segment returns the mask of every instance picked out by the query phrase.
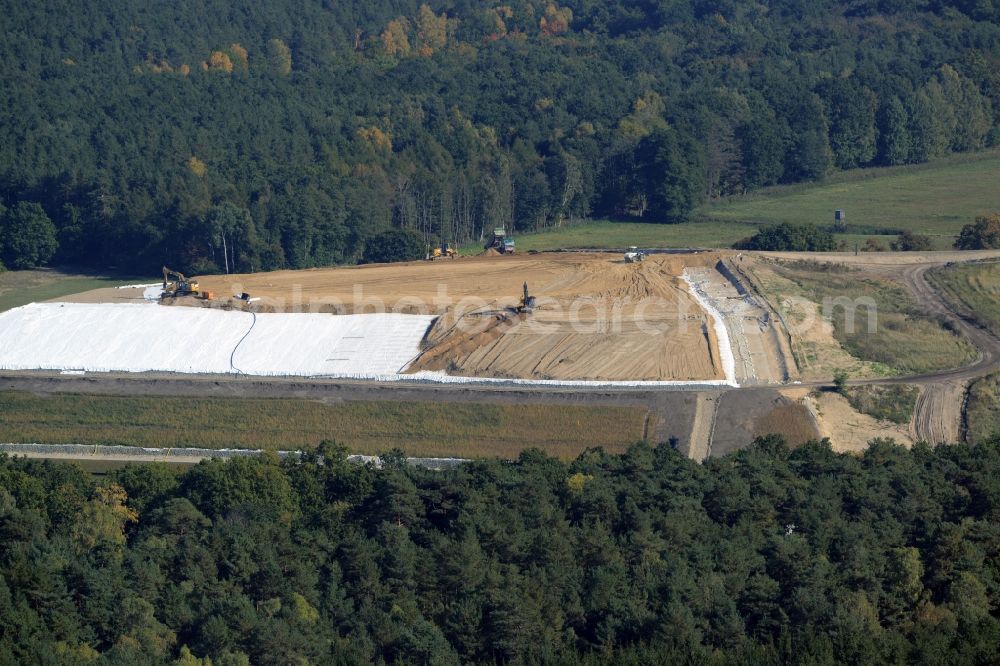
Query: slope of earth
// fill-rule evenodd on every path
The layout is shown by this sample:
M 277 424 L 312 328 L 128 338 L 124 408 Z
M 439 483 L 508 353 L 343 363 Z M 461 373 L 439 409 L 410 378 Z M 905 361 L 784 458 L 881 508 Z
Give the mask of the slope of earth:
M 711 317 L 695 302 L 681 276 L 686 266 L 714 266 L 717 254 L 653 255 L 641 264 L 625 264 L 620 254 L 571 252 L 469 257 L 390 264 L 198 278 L 202 289 L 213 291 L 217 299 L 210 303 L 186 298 L 176 304 L 206 307 L 245 308 L 246 304 L 231 297 L 246 292 L 254 298 L 253 309 L 262 312 L 396 313 L 441 315 L 423 343 L 424 354 L 409 369 L 481 377 L 572 380 L 718 380 L 724 377 Z M 525 282 L 538 305 L 531 315 L 518 315 L 507 310 L 519 304 Z M 92 302 L 120 298 L 120 294 L 97 291 L 78 295 L 73 300 Z
M 845 397 L 833 391 L 824 391 L 808 395 L 806 399 L 814 410 L 821 436 L 830 439 L 832 449 L 837 452 L 860 452 L 866 450 L 873 439 L 891 439 L 905 446 L 911 446 L 914 441 L 908 424 L 902 425 L 885 420 L 881 420 L 855 410 Z M 793 391 L 788 391 L 788 395 L 794 395 Z
M 790 446 L 794 447 L 811 440 L 818 439 L 820 435 L 814 414 L 798 394 L 785 395 L 777 389 L 765 388 L 749 388 L 740 390 L 729 391 L 721 395 L 712 425 L 711 443 L 708 455 L 715 457 L 723 456 L 730 451 L 744 447 L 755 438 L 775 434 L 783 436 Z
M 639 264 L 627 264 L 615 255 L 579 255 L 558 261 L 568 269 L 530 288 L 538 303 L 532 314 L 519 314 L 491 309 L 470 311 L 457 307 L 439 319 L 428 335 L 426 350 L 409 371 L 433 370 L 468 376 L 542 379 L 635 380 L 716 380 L 725 378 L 712 320 L 695 300 L 680 277 L 686 260 L 702 263 L 709 255 L 680 258 L 656 255 Z
M 0 390 L 0 441 L 118 445 L 170 448 L 195 446 L 209 448 L 311 449 L 324 440 L 335 440 L 355 453 L 377 455 L 398 446 L 409 455 L 514 458 L 525 448 L 538 447 L 550 455 L 570 459 L 592 446 L 619 453 L 647 436 L 645 431 L 656 418 L 640 405 L 467 404 L 396 401 L 352 401 L 332 402 L 310 399 L 281 399 L 118 395 L 44 394 Z
M 213 291 L 221 298 L 246 292 L 261 299 L 259 306 L 262 311 L 302 311 L 348 313 L 362 313 L 390 311 L 425 314 L 441 314 L 453 307 L 463 311 L 491 306 L 517 304 L 526 281 L 534 294 L 543 285 L 573 273 L 582 265 L 609 261 L 619 256 L 601 255 L 540 254 L 508 256 L 471 256 L 437 260 L 221 276 L 199 277 L 200 287 Z

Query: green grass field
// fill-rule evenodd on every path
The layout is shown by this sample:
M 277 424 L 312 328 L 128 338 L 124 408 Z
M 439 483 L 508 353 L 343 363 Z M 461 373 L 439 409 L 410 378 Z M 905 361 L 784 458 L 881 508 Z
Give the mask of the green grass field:
M 832 175 L 827 183 L 815 185 L 797 185 L 773 188 L 732 200 L 704 206 L 697 212 L 713 221 L 768 223 L 789 222 L 799 224 L 832 225 L 835 209 L 843 209 L 849 225 L 873 229 L 904 229 L 931 236 L 940 249 L 948 249 L 963 225 L 973 222 L 975 216 L 1000 211 L 1000 150 L 969 155 L 958 155 L 928 164 L 889 168 L 856 170 Z
M 141 279 L 104 277 L 66 273 L 51 269 L 16 271 L 0 272 L 0 312 L 30 303 L 48 300 L 93 289 L 143 282 Z M 158 280 L 146 278 L 145 282 L 153 283 Z
M 598 220 L 571 224 L 562 228 L 534 233 L 519 234 L 515 236 L 516 245 L 518 252 L 553 250 L 563 248 L 623 248 L 633 245 L 641 247 L 729 247 L 735 242 L 754 233 L 756 225 L 735 224 L 728 222 L 694 222 L 678 224 L 667 224 L 624 222 Z M 462 247 L 461 252 L 465 254 L 474 254 L 483 250 L 479 244 Z
M 967 407 L 968 439 L 970 443 L 979 443 L 993 436 L 1000 435 L 1000 375 L 991 375 L 975 382 L 970 386 Z
M 332 405 L 297 399 L 262 399 L 94 396 L 76 394 L 41 396 L 20 392 L 0 392 L 0 441 L 26 443 L 126 445 L 157 447 L 181 447 L 287 449 L 308 449 L 327 439 L 341 443 L 354 453 L 377 455 L 398 446 L 411 456 L 515 458 L 524 448 L 538 447 L 553 455 L 570 460 L 588 447 L 604 446 L 606 450 L 619 452 L 643 438 L 647 410 L 640 407 L 597 407 L 538 405 L 483 405 L 395 402 L 348 402 Z
M 518 251 L 570 248 L 620 248 L 632 245 L 643 247 L 731 247 L 734 242 L 753 234 L 757 226 L 785 222 L 800 224 L 832 225 L 835 209 L 844 209 L 850 228 L 835 237 L 851 249 L 873 237 L 886 247 L 896 236 L 877 231 L 906 229 L 930 236 L 934 249 L 949 249 L 963 225 L 973 222 L 976 216 L 1000 211 L 1000 149 L 978 153 L 955 155 L 927 164 L 888 168 L 873 168 L 833 173 L 824 184 L 808 183 L 770 188 L 741 197 L 705 204 L 694 212 L 695 222 L 676 224 L 641 223 L 600 220 L 567 224 L 564 228 L 515 235 Z M 461 247 L 462 254 L 476 254 L 482 249 L 478 243 Z
M 980 321 L 995 334 L 1000 335 L 1000 262 L 957 264 L 933 271 L 929 276 L 934 285 L 946 295 L 950 300 L 971 312 Z

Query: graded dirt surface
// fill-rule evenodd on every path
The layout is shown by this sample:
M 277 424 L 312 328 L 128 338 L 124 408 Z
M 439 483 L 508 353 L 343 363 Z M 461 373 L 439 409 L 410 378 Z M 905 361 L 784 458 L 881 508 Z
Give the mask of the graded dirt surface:
M 531 294 L 537 298 L 537 307 L 527 315 L 486 308 L 472 311 L 455 308 L 439 319 L 427 337 L 427 348 L 409 371 L 436 370 L 464 376 L 568 380 L 696 380 L 725 379 L 710 318 L 695 301 L 680 275 L 686 263 L 678 257 L 654 256 L 639 264 L 626 264 L 615 255 L 583 254 L 575 256 L 545 255 L 541 261 L 564 269 L 552 274 L 552 265 L 543 266 L 549 280 L 529 283 Z M 497 297 L 497 302 L 510 304 L 510 298 Z M 709 255 L 696 255 L 698 263 Z M 525 274 L 534 266 L 527 264 Z
M 545 253 L 533 255 L 460 257 L 453 259 L 262 273 L 198 277 L 201 287 L 212 291 L 220 298 L 245 292 L 261 300 L 259 306 L 262 311 L 302 311 L 352 313 L 387 311 L 428 314 L 445 314 L 450 308 L 463 311 L 516 305 L 520 299 L 523 283 L 527 282 L 533 295 L 548 294 L 547 287 L 586 267 L 610 265 L 621 256 L 608 254 Z
M 709 455 L 716 457 L 722 456 L 730 451 L 746 447 L 756 438 L 772 434 L 781 434 L 791 447 L 798 446 L 805 442 L 820 437 L 814 415 L 801 398 L 787 396 L 778 390 L 769 388 L 747 388 L 725 392 L 719 397 L 712 425 Z

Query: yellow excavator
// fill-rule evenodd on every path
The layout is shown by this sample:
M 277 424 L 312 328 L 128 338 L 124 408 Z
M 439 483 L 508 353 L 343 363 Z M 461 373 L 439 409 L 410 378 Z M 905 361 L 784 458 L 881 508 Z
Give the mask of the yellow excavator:
M 457 251 L 450 243 L 444 242 L 439 246 L 432 248 L 428 248 L 427 255 L 427 260 L 432 260 L 440 258 L 455 258 L 457 255 Z
M 169 298 L 187 296 L 191 296 L 203 298 L 207 300 L 211 298 L 211 292 L 204 291 L 200 290 L 199 283 L 195 280 L 190 280 L 183 274 L 163 266 L 163 291 L 162 298 Z

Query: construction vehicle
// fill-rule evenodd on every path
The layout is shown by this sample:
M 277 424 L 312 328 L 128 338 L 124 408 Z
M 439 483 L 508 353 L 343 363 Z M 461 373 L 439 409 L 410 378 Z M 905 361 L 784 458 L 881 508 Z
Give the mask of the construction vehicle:
M 523 284 L 523 294 L 520 302 L 516 309 L 516 313 L 528 313 L 533 312 L 536 306 L 536 297 L 529 295 L 528 285 L 525 281 Z
M 626 263 L 640 263 L 647 257 L 646 253 L 635 246 L 630 246 L 624 254 L 624 259 Z
M 432 260 L 440 258 L 455 258 L 457 255 L 457 250 L 450 245 L 451 244 L 443 241 L 440 246 L 428 251 L 427 256 L 428 260 Z
M 500 227 L 493 230 L 493 235 L 490 241 L 486 244 L 484 249 L 488 250 L 492 249 L 501 254 L 515 254 L 515 243 L 513 239 L 508 238 L 504 227 Z
M 163 265 L 163 290 L 161 298 L 168 298 L 190 296 L 199 297 L 210 301 L 213 295 L 212 292 L 200 290 L 199 283 L 195 280 L 188 279 L 184 274 L 173 270 Z

